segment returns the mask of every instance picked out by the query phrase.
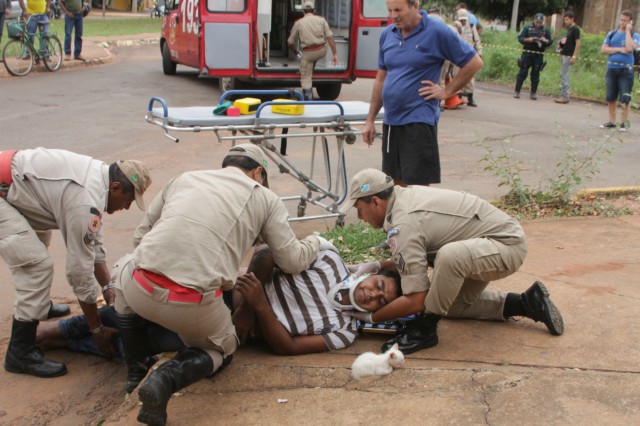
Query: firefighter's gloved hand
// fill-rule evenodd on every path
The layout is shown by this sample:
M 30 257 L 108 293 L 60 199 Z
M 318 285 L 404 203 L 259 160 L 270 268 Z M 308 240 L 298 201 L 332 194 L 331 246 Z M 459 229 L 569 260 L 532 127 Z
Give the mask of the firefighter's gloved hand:
M 316 237 L 319 241 L 320 242 L 319 251 L 324 251 L 329 250 L 334 251 L 334 252 L 339 254 L 338 249 L 330 242 L 324 238 L 320 236 L 316 236 Z
M 350 272 L 352 272 L 352 277 L 355 278 L 359 277 L 365 274 L 375 274 L 381 269 L 381 265 L 379 261 L 372 262 L 354 265 L 348 265 L 347 267 Z
M 344 315 L 351 317 L 364 322 L 370 323 L 374 323 L 372 319 L 372 313 L 370 312 L 348 311 L 343 311 Z

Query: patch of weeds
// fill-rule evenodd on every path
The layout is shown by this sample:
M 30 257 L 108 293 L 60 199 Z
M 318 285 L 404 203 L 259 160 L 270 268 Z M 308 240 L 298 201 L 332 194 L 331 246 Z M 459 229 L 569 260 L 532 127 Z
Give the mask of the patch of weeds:
M 338 250 L 342 258 L 346 264 L 354 264 L 374 261 L 391 257 L 390 251 L 375 248 L 377 245 L 386 240 L 386 235 L 382 229 L 374 229 L 365 223 L 361 222 L 356 224 L 352 224 L 342 227 L 336 227 L 320 234 L 333 243 Z
M 493 203 L 509 214 L 521 219 L 532 219 L 546 217 L 581 216 L 615 216 L 633 213 L 629 208 L 613 206 L 605 196 L 591 198 L 576 198 L 574 195 L 579 187 L 597 176 L 604 161 L 610 161 L 615 142 L 624 142 L 612 131 L 601 140 L 590 139 L 585 143 L 578 144 L 557 125 L 558 131 L 556 138 L 560 143 L 560 158 L 550 174 L 546 174 L 535 186 L 524 181 L 523 172 L 527 170 L 526 163 L 519 159 L 524 154 L 514 149 L 510 136 L 504 139 L 486 138 L 478 143 L 487 152 L 479 161 L 486 163 L 484 170 L 491 172 L 499 179 L 498 187 L 506 186 L 509 190 L 506 194 Z M 498 141 L 497 147 L 489 143 Z M 535 168 L 535 162 L 529 161 Z

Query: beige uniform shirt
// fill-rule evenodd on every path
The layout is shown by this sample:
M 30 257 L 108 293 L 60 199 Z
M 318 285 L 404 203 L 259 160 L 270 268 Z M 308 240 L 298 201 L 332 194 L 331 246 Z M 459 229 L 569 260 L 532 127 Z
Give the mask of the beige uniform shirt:
M 161 193 L 154 198 L 142 222 L 134 233 L 134 259 L 137 267 L 161 274 L 182 285 L 203 293 L 219 289 L 228 290 L 235 284 L 240 263 L 257 238 L 261 237 L 273 252 L 276 264 L 285 272 L 298 273 L 306 269 L 316 259 L 320 241 L 312 236 L 299 241 L 295 236 L 288 222 L 288 213 L 282 202 L 276 194 L 252 180 L 236 167 L 228 167 L 220 170 L 197 171 L 184 173 L 167 184 Z
M 300 38 L 300 44 L 303 49 L 310 46 L 325 44 L 328 38 L 334 36 L 325 19 L 319 16 L 311 14 L 305 14 L 305 16 L 295 22 L 288 40 L 288 44 L 295 44 L 297 38 Z
M 94 263 L 105 263 L 105 253 L 102 243 L 102 213 L 107 207 L 109 182 L 108 165 L 90 157 L 62 150 L 38 148 L 31 150 L 21 150 L 16 153 L 12 162 L 13 183 L 7 195 L 7 201 L 25 217 L 34 231 L 60 229 L 67 248 L 66 267 L 66 277 L 74 292 L 80 301 L 94 304 L 100 293 L 94 277 Z M 9 224 L 5 229 L 0 230 L 0 237 L 22 231 L 15 229 Z
M 475 49 L 478 54 L 481 55 L 483 54 L 483 50 L 481 40 L 479 35 L 475 26 L 471 26 L 468 21 L 465 26 L 462 27 L 461 38 Z
M 418 186 L 404 188 L 396 186 L 388 204 L 384 226 L 394 261 L 400 273 L 403 293 L 408 294 L 426 290 L 431 286 L 427 273 L 428 262 L 433 261 L 438 250 L 448 243 L 477 238 L 486 238 L 498 241 L 507 246 L 519 243 L 525 238 L 524 232 L 517 220 L 498 209 L 486 201 L 468 193 Z M 487 252 L 486 244 L 475 248 L 476 252 L 471 254 L 476 257 L 500 253 L 500 249 L 496 246 L 495 251 Z

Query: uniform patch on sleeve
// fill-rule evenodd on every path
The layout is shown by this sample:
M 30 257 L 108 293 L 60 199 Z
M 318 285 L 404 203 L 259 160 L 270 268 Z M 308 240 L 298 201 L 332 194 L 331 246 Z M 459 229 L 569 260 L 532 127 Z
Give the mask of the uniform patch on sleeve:
M 405 262 L 402 256 L 402 254 L 394 254 L 392 258 L 395 264 L 397 269 L 400 273 L 404 272 L 405 268 Z
M 100 229 L 101 225 L 101 219 L 99 216 L 95 215 L 96 216 L 93 216 L 89 222 L 88 228 L 90 233 L 95 233 Z

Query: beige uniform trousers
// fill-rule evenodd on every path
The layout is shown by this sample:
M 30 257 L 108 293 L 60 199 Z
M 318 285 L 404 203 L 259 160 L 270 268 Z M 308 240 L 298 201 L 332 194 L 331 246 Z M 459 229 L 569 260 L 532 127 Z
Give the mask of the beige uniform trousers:
M 54 269 L 54 265 L 46 246 L 50 240 L 51 233 L 46 231 L 37 232 L 33 230 L 23 215 L 4 199 L 0 197 L 0 254 L 12 272 L 12 280 L 16 293 L 16 299 L 14 309 L 14 317 L 20 321 L 43 320 L 47 318 L 50 305 L 50 288 L 52 284 Z
M 313 70 L 316 62 L 321 59 L 324 58 L 327 52 L 326 44 L 323 48 L 316 50 L 307 51 L 303 51 L 301 61 L 300 67 L 301 81 L 301 85 L 302 89 L 312 89 L 312 84 Z
M 486 290 L 487 285 L 492 281 L 506 277 L 517 271 L 522 264 L 527 252 L 527 240 L 515 245 L 505 245 L 495 240 L 484 238 L 477 238 L 454 242 L 444 245 L 437 253 L 435 258 L 431 285 L 425 301 L 426 312 L 451 318 L 467 318 L 493 320 L 504 320 L 503 313 L 506 293 L 492 290 Z M 490 250 L 482 250 L 482 245 L 491 245 L 498 248 L 499 253 L 486 256 L 474 256 L 474 253 Z M 473 250 L 474 246 L 481 250 Z
M 215 372 L 220 366 L 224 358 L 234 353 L 239 343 L 231 318 L 231 312 L 224 303 L 221 294 L 216 298 L 215 292 L 204 293 L 201 303 L 180 302 L 167 300 L 169 290 L 160 287 L 151 282 L 147 281 L 153 288 L 153 293 L 150 293 L 131 277 L 135 268 L 132 255 L 123 265 L 122 260 L 118 262 L 123 269 L 114 275 L 121 277 L 116 285 L 116 311 L 121 314 L 130 314 L 134 312 L 143 317 L 177 333 L 187 346 L 200 348 L 206 351 L 212 359 Z

